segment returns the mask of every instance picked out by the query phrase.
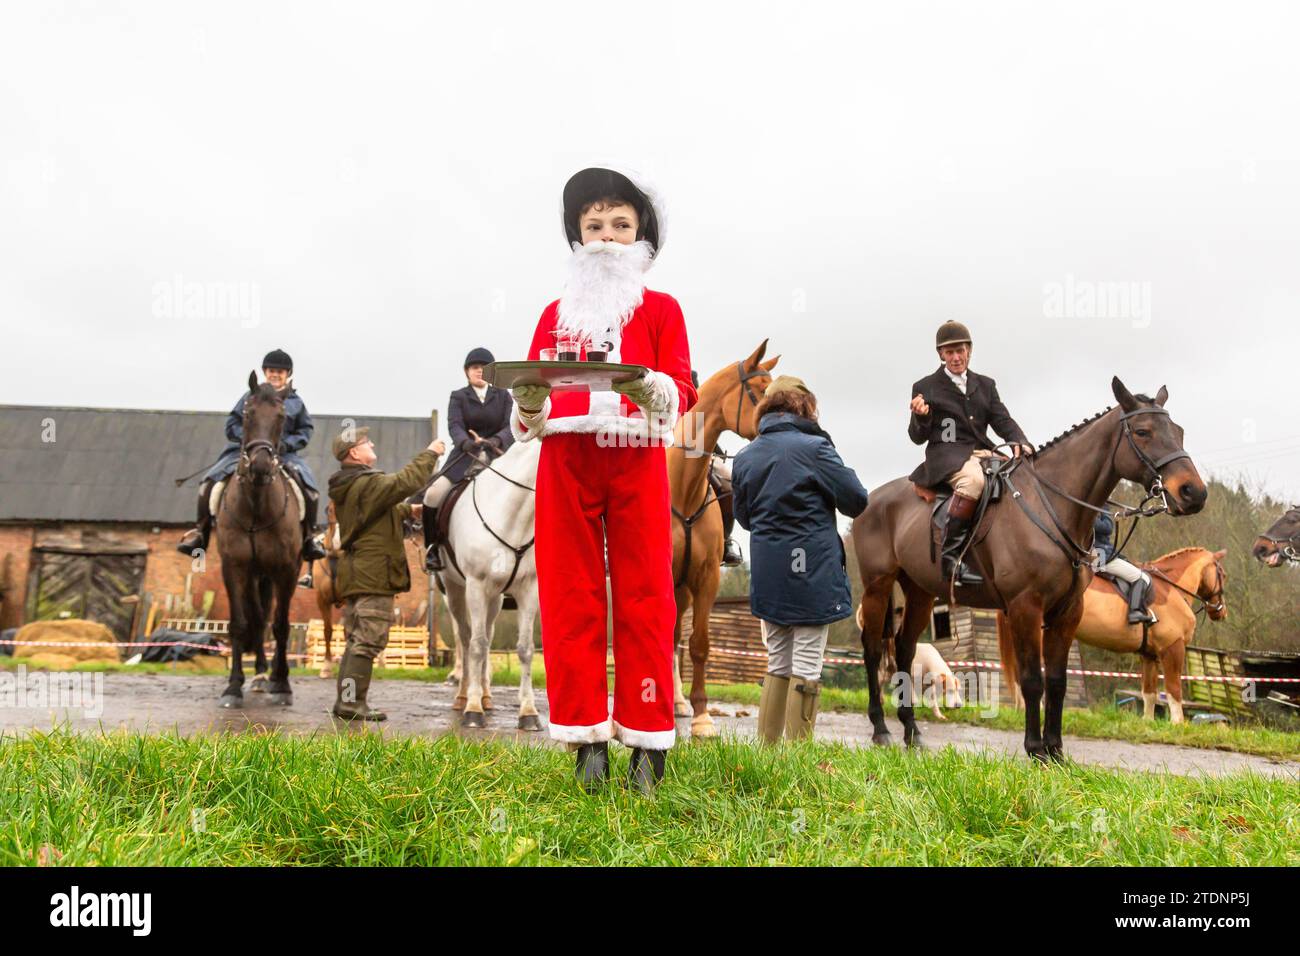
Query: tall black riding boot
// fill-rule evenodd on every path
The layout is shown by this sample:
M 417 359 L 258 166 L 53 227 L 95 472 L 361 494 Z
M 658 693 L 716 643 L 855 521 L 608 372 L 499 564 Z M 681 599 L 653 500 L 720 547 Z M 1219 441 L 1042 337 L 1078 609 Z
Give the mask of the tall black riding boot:
M 199 485 L 197 508 L 197 522 L 195 527 L 187 531 L 176 547 L 179 552 L 195 558 L 200 551 L 206 552 L 212 526 L 212 519 L 210 511 L 210 498 L 214 482 L 206 479 Z
M 1129 596 L 1128 624 L 1140 624 L 1146 622 L 1153 623 L 1153 617 L 1147 605 L 1150 595 L 1152 585 L 1145 577 L 1131 585 Z
M 967 567 L 960 557 L 967 544 L 971 530 L 976 500 L 954 493 L 950 507 L 948 523 L 945 532 L 942 550 L 942 568 L 945 580 L 955 578 L 957 586 L 978 586 L 984 583 L 982 576 Z
M 305 512 L 302 523 L 303 533 L 302 560 L 309 564 L 316 560 L 322 560 L 326 558 L 327 554 L 316 541 L 316 523 L 319 500 L 319 494 L 315 491 L 300 484 L 304 496 Z
M 438 532 L 438 509 L 426 506 L 423 511 L 423 530 L 425 549 L 425 570 L 432 574 L 443 570 L 444 566 L 441 554 L 441 541 Z

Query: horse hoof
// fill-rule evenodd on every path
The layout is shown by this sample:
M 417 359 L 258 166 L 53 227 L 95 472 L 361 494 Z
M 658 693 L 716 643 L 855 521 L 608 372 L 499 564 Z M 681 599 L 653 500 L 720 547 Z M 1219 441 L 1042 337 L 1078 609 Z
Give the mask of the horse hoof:
M 1040 747 L 1038 748 L 1027 748 L 1027 753 L 1032 761 L 1045 765 L 1049 762 L 1048 754 L 1045 748 Z
M 919 734 L 914 736 L 910 739 L 906 740 L 906 748 L 908 751 L 921 752 L 928 749 Z
M 219 700 L 219 704 L 222 708 L 235 709 L 242 708 L 243 704 L 243 699 L 241 695 L 225 694 Z
M 249 691 L 255 693 L 259 693 L 266 692 L 269 679 L 266 675 L 259 674 L 253 677 L 250 683 Z
M 463 711 L 466 705 L 467 699 L 465 696 L 458 696 L 454 698 L 452 709 L 455 711 Z
M 480 712 L 465 711 L 462 715 L 461 723 L 461 727 L 468 729 L 482 729 L 486 727 L 486 722 L 484 714 Z
M 678 718 L 689 718 L 693 717 L 693 709 L 686 703 L 675 704 L 674 711 L 674 716 Z
M 891 734 L 886 732 L 873 733 L 872 740 L 873 745 L 880 747 L 890 747 L 894 746 L 894 741 Z
M 713 738 L 717 736 L 717 730 L 712 720 L 706 716 L 701 719 L 693 720 L 691 726 L 691 734 L 692 738 Z
M 540 718 L 537 714 L 531 715 L 523 715 L 518 718 L 518 729 L 526 731 L 539 731 L 543 730 Z
M 492 700 L 489 696 L 482 698 L 482 708 L 484 712 L 490 712 L 494 710 L 494 705 Z
M 290 706 L 293 701 L 293 695 L 289 692 L 274 692 L 269 694 L 268 699 L 270 704 L 275 705 Z

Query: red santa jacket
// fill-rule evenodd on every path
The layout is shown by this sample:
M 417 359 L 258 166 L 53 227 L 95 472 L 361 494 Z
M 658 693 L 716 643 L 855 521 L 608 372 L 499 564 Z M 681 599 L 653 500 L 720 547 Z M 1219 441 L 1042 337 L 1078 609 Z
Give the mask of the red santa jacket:
M 525 423 L 516 404 L 512 413 L 511 426 L 517 440 L 525 441 L 535 437 L 563 433 L 602 433 L 612 437 L 620 435 L 637 436 L 671 444 L 673 429 L 679 417 L 695 405 L 697 395 L 691 382 L 689 348 L 683 314 L 676 300 L 668 294 L 645 289 L 644 298 L 622 329 L 621 339 L 611 351 L 607 361 L 641 365 L 651 369 L 650 378 L 656 393 L 655 405 L 663 410 L 648 414 L 617 392 L 553 391 L 539 414 Z M 528 355 L 530 361 L 540 360 L 540 349 L 555 347 L 558 307 L 558 299 L 546 307 L 539 320 Z

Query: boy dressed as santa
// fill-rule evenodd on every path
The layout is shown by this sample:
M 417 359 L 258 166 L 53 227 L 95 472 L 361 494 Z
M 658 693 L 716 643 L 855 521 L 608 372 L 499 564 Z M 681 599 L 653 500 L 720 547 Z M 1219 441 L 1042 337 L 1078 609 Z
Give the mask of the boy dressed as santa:
M 580 339 L 584 351 L 607 352 L 606 361 L 646 366 L 648 374 L 607 391 L 551 393 L 547 385 L 517 385 L 512 425 L 517 440 L 542 439 L 536 490 L 536 554 L 551 736 L 577 748 L 577 780 L 590 791 L 609 778 L 608 743 L 612 736 L 631 748 L 629 781 L 646 794 L 662 779 L 665 753 L 674 743 L 672 643 L 676 610 L 673 593 L 670 499 L 664 448 L 671 443 L 674 424 L 695 402 L 686 330 L 680 306 L 671 296 L 644 288 L 644 276 L 664 241 L 664 213 L 653 193 L 627 176 L 606 168 L 587 168 L 572 176 L 563 191 L 563 226 L 573 254 L 562 298 L 546 307 L 538 323 L 527 358 L 538 361 L 542 349 L 556 348 L 558 335 Z M 606 670 L 607 622 L 606 551 L 613 607 L 614 703 L 610 714 Z

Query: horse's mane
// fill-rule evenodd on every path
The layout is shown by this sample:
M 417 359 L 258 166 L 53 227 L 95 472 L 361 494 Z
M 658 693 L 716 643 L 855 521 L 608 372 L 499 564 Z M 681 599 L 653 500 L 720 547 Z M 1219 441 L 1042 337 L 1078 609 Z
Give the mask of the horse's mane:
M 1151 563 L 1156 564 L 1176 558 L 1190 552 L 1198 552 L 1211 553 L 1209 549 L 1199 546 L 1187 546 L 1179 548 L 1155 558 Z
M 1036 451 L 1040 453 L 1056 445 L 1097 421 L 1113 410 L 1114 406 L 1108 406 L 1100 412 L 1077 423 L 1040 446 Z M 1156 400 L 1147 395 L 1138 393 L 1133 396 L 1138 402 L 1154 405 Z

